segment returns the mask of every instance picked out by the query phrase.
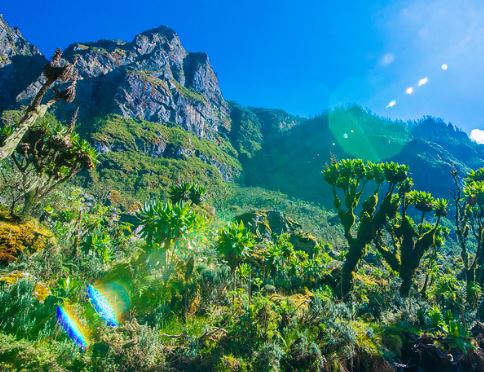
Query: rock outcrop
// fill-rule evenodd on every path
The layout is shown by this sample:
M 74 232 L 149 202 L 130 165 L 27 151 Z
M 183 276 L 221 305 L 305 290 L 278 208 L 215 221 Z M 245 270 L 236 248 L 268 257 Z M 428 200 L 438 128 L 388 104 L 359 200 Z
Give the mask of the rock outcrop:
M 76 100 L 69 107 L 61 105 L 57 106 L 57 114 L 64 119 L 69 118 L 75 106 L 80 106 L 80 121 L 90 121 L 108 114 L 119 114 L 126 117 L 165 124 L 174 124 L 194 133 L 201 138 L 214 138 L 218 132 L 227 135 L 230 129 L 230 116 L 229 107 L 224 99 L 220 90 L 217 77 L 206 53 L 188 53 L 182 45 L 178 35 L 172 30 L 164 26 L 138 34 L 131 42 L 116 40 L 102 40 L 94 42 L 72 44 L 62 53 L 65 59 L 71 61 L 77 56 L 79 77 Z M 0 110 L 26 103 L 30 100 L 39 88 L 40 74 L 47 61 L 36 47 L 28 43 L 17 29 L 10 27 L 4 20 L 0 18 Z
M 185 50 L 175 32 L 165 26 L 138 34 L 131 42 L 104 40 L 92 43 L 76 43 L 67 48 L 64 53 L 64 57 L 69 60 L 78 57 L 78 69 L 80 77 L 77 96 L 75 103 L 81 107 L 85 119 L 113 113 L 128 117 L 160 123 L 172 123 L 192 132 L 202 138 L 212 138 L 215 134 L 228 132 L 230 125 L 229 108 L 221 93 L 216 75 L 211 66 L 208 56 L 203 53 L 190 53 Z
M 0 109 L 15 107 L 17 95 L 26 90 L 30 83 L 36 79 L 40 74 L 47 61 L 42 55 L 38 48 L 29 43 L 22 35 L 18 28 L 14 28 L 9 26 L 0 14 Z

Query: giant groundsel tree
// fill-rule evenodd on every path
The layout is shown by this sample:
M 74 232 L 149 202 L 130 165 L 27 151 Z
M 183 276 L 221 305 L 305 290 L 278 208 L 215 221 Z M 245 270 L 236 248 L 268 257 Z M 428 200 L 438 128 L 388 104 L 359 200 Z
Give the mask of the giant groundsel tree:
M 190 233 L 191 233 L 203 224 L 203 218 L 191 208 L 189 204 L 181 202 L 175 203 L 168 201 L 157 200 L 145 204 L 144 208 L 137 214 L 142 225 L 141 236 L 146 239 L 148 251 L 158 250 L 161 254 L 160 260 L 162 265 L 166 267 L 167 261 L 167 255 L 175 246 L 180 239 L 186 239 Z
M 382 229 L 388 217 L 394 217 L 398 206 L 398 198 L 394 194 L 394 189 L 408 181 L 408 166 L 393 163 L 377 164 L 357 159 L 343 160 L 329 164 L 323 171 L 324 178 L 332 186 L 334 204 L 344 231 L 344 235 L 347 241 L 348 247 L 341 274 L 340 291 L 342 296 L 346 296 L 351 289 L 353 282 L 353 277 L 358 264 L 365 254 L 370 245 L 375 240 L 378 231 Z
M 43 118 L 38 120 L 23 137 L 20 144 L 10 156 L 0 165 L 0 190 L 4 196 L 4 200 L 10 205 L 10 215 L 24 218 L 30 216 L 48 194 L 60 184 L 66 181 L 81 170 L 93 168 L 96 162 L 96 155 L 95 151 L 86 140 L 82 139 L 74 130 L 76 121 L 74 117 L 69 127 L 63 125 L 50 114 L 46 114 Z M 2 119 L 4 124 L 0 129 L 0 143 L 9 138 L 9 133 L 21 119 L 22 112 L 18 111 L 3 112 Z
M 406 187 L 399 189 L 399 211 L 394 218 L 388 220 L 384 230 L 379 231 L 375 240 L 375 246 L 382 255 L 384 259 L 393 270 L 398 272 L 401 280 L 400 294 L 406 297 L 410 292 L 416 273 L 425 254 L 430 250 L 441 246 L 447 233 L 447 229 L 441 226 L 441 220 L 447 213 L 448 202 L 443 199 L 436 199 L 428 192 L 410 190 Z M 410 213 L 409 207 L 415 208 L 414 213 Z M 386 233 L 388 238 L 382 239 Z M 417 216 L 417 223 L 413 216 Z M 427 220 L 429 216 L 433 221 Z
M 477 170 L 469 172 L 465 178 L 462 185 L 458 177 L 457 171 L 453 169 L 452 174 L 455 184 L 455 190 L 453 194 L 455 231 L 459 245 L 461 249 L 461 255 L 464 265 L 464 271 L 467 284 L 470 285 L 474 282 L 478 282 L 480 285 L 484 284 L 484 167 Z
M 343 297 L 349 294 L 352 287 L 354 274 L 360 261 L 371 246 L 375 246 L 392 269 L 398 272 L 402 281 L 401 294 L 405 296 L 409 293 L 416 271 L 425 253 L 431 248 L 441 244 L 444 231 L 440 225 L 441 219 L 446 213 L 447 201 L 434 199 L 429 193 L 412 191 L 412 181 L 408 174 L 408 166 L 395 163 L 374 163 L 357 159 L 332 161 L 323 171 L 324 178 L 332 187 L 334 205 L 343 228 L 348 250 L 342 267 L 339 290 Z M 422 212 L 419 223 L 415 223 L 407 211 L 411 205 Z M 437 218 L 433 225 L 427 222 L 425 218 L 433 210 Z

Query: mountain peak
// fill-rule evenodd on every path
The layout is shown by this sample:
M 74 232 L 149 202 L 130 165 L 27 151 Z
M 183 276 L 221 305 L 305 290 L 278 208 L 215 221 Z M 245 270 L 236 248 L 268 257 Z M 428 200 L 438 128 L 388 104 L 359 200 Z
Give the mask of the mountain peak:
M 46 61 L 39 49 L 27 41 L 22 35 L 19 29 L 9 25 L 0 13 L 0 92 L 0 109 L 16 106 L 16 99 L 17 95 L 26 89 L 32 81 L 36 80 L 44 68 Z
M 178 36 L 174 30 L 164 25 L 136 34 L 131 42 L 116 40 L 101 40 L 93 42 L 74 43 L 64 50 L 63 57 L 67 60 L 73 60 L 76 56 L 79 79 L 75 104 L 81 108 L 80 120 L 89 120 L 102 115 L 113 114 L 165 124 L 168 123 L 178 125 L 194 133 L 200 137 L 213 137 L 217 131 L 226 132 L 230 125 L 228 106 L 222 95 L 216 75 L 211 65 L 207 53 L 189 53 L 183 46 Z M 62 119 L 70 115 L 70 109 L 60 104 L 57 111 Z M 15 96 L 22 100 L 30 99 L 35 92 L 31 89 L 25 94 Z
M 141 35 L 150 36 L 163 36 L 172 39 L 179 36 L 177 34 L 172 28 L 164 25 L 161 25 L 157 27 L 152 29 L 147 30 L 138 34 L 135 38 L 136 40 L 136 37 Z
M 20 31 L 17 27 L 12 27 L 7 23 L 2 14 L 0 14 L 0 68 L 10 63 L 12 58 L 16 56 L 30 56 L 41 55 L 40 50 L 28 42 L 22 35 Z

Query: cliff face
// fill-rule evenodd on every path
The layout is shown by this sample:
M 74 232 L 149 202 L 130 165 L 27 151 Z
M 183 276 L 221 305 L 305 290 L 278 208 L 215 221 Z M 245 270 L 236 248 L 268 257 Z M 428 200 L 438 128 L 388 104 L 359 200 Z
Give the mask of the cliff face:
M 190 53 L 185 50 L 175 32 L 165 26 L 138 34 L 131 43 L 120 41 L 101 41 L 93 43 L 78 43 L 70 46 L 64 53 L 65 58 L 71 60 L 77 54 L 80 79 L 76 103 L 83 108 L 84 116 L 90 118 L 106 114 L 118 114 L 127 117 L 161 123 L 173 123 L 203 138 L 211 138 L 217 132 L 228 132 L 230 125 L 228 106 L 221 93 L 215 73 L 206 54 L 200 53 Z
M 81 108 L 81 119 L 87 121 L 108 114 L 117 114 L 127 117 L 159 123 L 171 123 L 190 131 L 202 138 L 212 138 L 218 133 L 227 133 L 230 129 L 230 117 L 229 108 L 221 93 L 216 75 L 206 54 L 187 52 L 174 31 L 166 27 L 160 27 L 139 34 L 130 42 L 115 40 L 103 40 L 95 42 L 73 44 L 64 51 L 63 57 L 70 60 L 78 56 L 78 70 L 80 78 L 76 100 L 71 107 L 59 106 L 57 110 L 61 117 L 68 115 L 75 105 Z M 0 85 L 2 89 L 0 100 L 0 110 L 24 103 L 31 99 L 40 85 L 37 79 L 47 61 L 37 48 L 27 42 L 17 29 L 12 28 L 0 17 Z
M 17 95 L 24 91 L 29 85 L 34 80 L 39 76 L 46 62 L 39 50 L 25 39 L 17 28 L 11 28 L 0 14 L 0 110 L 6 108 L 14 107 L 16 104 Z
M 225 101 L 219 87 L 216 75 L 206 54 L 186 52 L 175 32 L 164 26 L 138 34 L 131 42 L 112 40 L 73 44 L 64 51 L 64 58 L 71 60 L 77 55 L 79 79 L 76 99 L 72 105 L 59 105 L 55 112 L 63 119 L 68 119 L 72 110 L 79 105 L 82 132 L 100 152 L 102 161 L 99 167 L 100 183 L 111 179 L 113 187 L 130 189 L 132 194 L 161 185 L 168 185 L 181 177 L 214 183 L 215 178 L 221 182 L 238 181 L 247 185 L 279 190 L 289 195 L 330 205 L 330 191 L 321 179 L 321 167 L 332 155 L 341 158 L 356 157 L 376 161 L 398 161 L 409 165 L 417 187 L 446 198 L 453 185 L 448 173 L 452 167 L 458 168 L 462 174 L 469 169 L 481 167 L 484 160 L 484 147 L 471 142 L 466 134 L 438 120 L 427 118 L 414 125 L 378 117 L 359 107 L 336 109 L 311 119 L 298 118 L 279 110 L 242 107 Z M 35 82 L 47 62 L 37 48 L 27 42 L 17 29 L 11 28 L 0 16 L 0 110 L 28 102 L 39 86 L 39 81 Z

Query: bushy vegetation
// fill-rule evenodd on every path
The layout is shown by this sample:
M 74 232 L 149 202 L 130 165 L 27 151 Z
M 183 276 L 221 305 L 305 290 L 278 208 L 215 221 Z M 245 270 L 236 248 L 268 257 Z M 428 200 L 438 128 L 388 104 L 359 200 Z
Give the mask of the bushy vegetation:
M 433 192 L 436 197 L 448 197 L 449 191 L 453 187 L 452 180 L 448 174 L 454 165 L 459 171 L 459 177 L 463 178 L 468 171 L 481 167 L 484 153 L 482 147 L 470 140 L 466 133 L 438 119 L 428 117 L 416 122 L 407 122 L 380 117 L 357 105 L 328 110 L 317 116 L 302 121 L 296 117 L 267 119 L 268 115 L 263 116 L 268 120 L 262 121 L 259 110 L 249 109 L 237 109 L 233 115 L 235 129 L 233 142 L 235 147 L 243 154 L 242 161 L 244 165 L 244 179 L 247 185 L 256 186 L 279 191 L 296 198 L 332 206 L 331 189 L 320 182 L 320 167 L 335 155 L 338 159 L 350 158 L 359 158 L 376 162 L 391 161 L 409 165 L 412 177 L 418 189 Z M 300 125 L 290 125 L 291 122 L 300 122 Z
M 198 138 L 193 134 L 178 127 L 173 127 L 147 122 L 138 122 L 134 120 L 117 116 L 112 116 L 101 120 L 92 126 L 82 128 L 85 135 L 89 137 L 99 151 L 99 166 L 90 176 L 92 182 L 90 189 L 100 189 L 113 204 L 129 211 L 137 210 L 140 201 L 168 195 L 171 186 L 196 180 L 199 185 L 208 187 L 209 197 L 217 194 L 217 198 L 224 194 L 225 181 L 237 179 L 241 171 L 241 166 L 236 157 L 236 152 L 228 141 L 220 137 L 217 142 Z
M 456 172 L 448 175 L 457 189 L 450 202 L 414 188 L 408 165 L 355 159 L 329 161 L 319 176 L 320 184 L 328 183 L 335 213 L 274 191 L 226 184 L 223 173 L 241 170 L 235 149 L 221 137 L 218 145 L 197 138 L 177 128 L 113 117 L 100 121 L 89 134 L 83 126 L 82 133 L 91 139 L 99 154 L 77 135 L 74 126 L 66 127 L 48 115 L 29 132 L 14 153 L 1 164 L 3 173 L 16 176 L 3 178 L 0 221 L 0 368 L 8 370 L 115 370 L 138 371 L 164 370 L 221 371 L 388 371 L 400 368 L 483 370 L 482 345 L 484 339 L 482 289 L 482 217 L 484 170 L 480 168 L 462 177 Z M 84 346 L 69 337 L 55 313 L 61 309 L 69 315 L 86 342 Z M 49 190 L 26 208 L 27 194 L 40 185 L 49 185 Z M 18 177 L 28 177 L 34 188 L 19 189 Z M 15 122 L 16 112 L 10 112 L 2 133 L 8 137 L 9 120 Z M 240 143 L 250 161 L 251 144 Z M 270 120 L 259 111 L 257 120 Z M 71 182 L 72 175 L 82 174 Z

